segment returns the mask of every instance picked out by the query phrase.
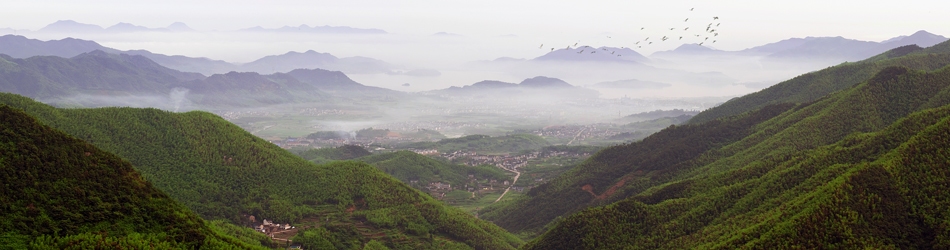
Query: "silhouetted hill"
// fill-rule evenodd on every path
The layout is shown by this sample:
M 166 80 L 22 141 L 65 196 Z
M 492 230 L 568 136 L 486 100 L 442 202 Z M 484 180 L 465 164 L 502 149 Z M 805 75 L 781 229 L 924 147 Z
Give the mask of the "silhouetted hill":
M 0 54 L 6 54 L 16 58 L 27 58 L 35 56 L 55 56 L 69 58 L 85 53 L 99 50 L 114 54 L 120 54 L 139 55 L 148 58 L 165 67 L 185 72 L 195 72 L 207 75 L 219 73 L 226 73 L 235 70 L 237 66 L 223 61 L 204 58 L 195 58 L 177 55 L 171 56 L 153 53 L 145 50 L 137 50 L 121 51 L 103 46 L 93 41 L 69 38 L 58 40 L 42 41 L 14 35 L 0 36 Z
M 569 84 L 566 82 L 560 79 L 541 76 L 526 79 L 519 83 L 519 86 L 523 87 L 538 88 L 573 88 L 574 86 Z
M 627 48 L 603 47 L 596 48 L 588 46 L 583 46 L 574 48 L 558 48 L 543 55 L 529 61 L 547 61 L 576 62 L 605 62 L 638 63 L 648 62 L 648 59 L 634 50 Z
M 22 111 L 4 105 L 0 105 L 0 158 L 0 201 L 0 232 L 0 248 L 22 249 L 31 248 L 78 248 L 99 246 L 97 248 L 147 248 L 159 246 L 178 248 L 250 248 L 255 247 L 226 236 L 220 235 L 195 214 L 177 203 L 139 175 L 130 163 L 108 152 L 101 150 L 90 144 L 43 125 Z
M 332 71 L 320 69 L 296 69 L 285 74 L 312 85 L 322 91 L 350 98 L 378 96 L 403 96 L 405 93 L 388 89 L 363 85 L 354 81 L 340 71 Z M 283 73 L 278 73 L 274 75 L 280 75 Z
M 894 38 L 881 42 L 881 44 L 892 48 L 909 45 L 916 45 L 920 47 L 930 47 L 948 40 L 948 38 L 943 36 L 933 34 L 923 30 L 920 30 L 909 36 L 901 36 Z
M 266 74 L 281 72 L 288 72 L 297 69 L 322 69 L 334 71 L 340 71 L 351 74 L 356 73 L 386 73 L 391 72 L 394 66 L 382 61 L 370 58 L 362 57 L 358 57 L 338 58 L 328 53 L 321 53 L 311 50 L 302 53 L 293 51 L 280 55 L 275 55 L 267 56 L 240 66 L 241 71 L 251 71 Z
M 564 99 L 573 99 L 596 98 L 600 94 L 595 90 L 574 86 L 559 79 L 541 76 L 529 78 L 517 84 L 492 80 L 481 81 L 473 84 L 460 87 L 455 86 L 440 90 L 429 91 L 429 93 L 452 96 L 465 97 L 511 98 L 518 97 L 525 99 L 549 100 Z

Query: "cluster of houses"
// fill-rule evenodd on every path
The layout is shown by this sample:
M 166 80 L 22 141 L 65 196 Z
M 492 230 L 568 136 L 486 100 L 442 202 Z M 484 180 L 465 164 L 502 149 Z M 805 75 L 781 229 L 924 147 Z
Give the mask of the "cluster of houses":
M 515 170 L 526 166 L 529 160 L 538 158 L 541 153 L 535 152 L 523 155 L 510 156 L 510 154 L 496 155 L 481 155 L 476 152 L 470 152 L 457 151 L 455 152 L 442 154 L 441 156 L 450 160 L 460 159 L 464 159 L 463 163 L 469 166 L 486 165 L 492 165 L 509 170 Z

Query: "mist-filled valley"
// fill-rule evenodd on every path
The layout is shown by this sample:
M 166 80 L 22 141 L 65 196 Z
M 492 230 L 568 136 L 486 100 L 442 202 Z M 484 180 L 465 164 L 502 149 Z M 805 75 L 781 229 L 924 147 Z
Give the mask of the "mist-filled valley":
M 844 29 L 849 23 L 781 2 L 782 9 L 755 4 L 732 10 L 703 2 L 688 6 L 670 3 L 633 10 L 547 3 L 341 3 L 337 5 L 279 1 L 272 4 L 179 3 L 187 9 L 152 3 L 116 5 L 117 12 L 90 11 L 74 3 L 59 3 L 59 10 L 17 5 L 39 17 L 0 23 L 0 184 L 0 247 L 4 249 L 560 249 L 777 249 L 800 248 L 937 249 L 950 248 L 949 194 L 950 179 L 950 42 L 935 13 L 927 12 L 889 27 L 855 12 L 855 24 L 875 24 L 880 30 Z M 227 5 L 233 8 L 196 18 L 192 9 Z M 816 15 L 814 21 L 790 20 L 786 10 Z M 133 17 L 129 13 L 170 14 L 162 19 Z M 851 10 L 831 3 L 828 10 Z

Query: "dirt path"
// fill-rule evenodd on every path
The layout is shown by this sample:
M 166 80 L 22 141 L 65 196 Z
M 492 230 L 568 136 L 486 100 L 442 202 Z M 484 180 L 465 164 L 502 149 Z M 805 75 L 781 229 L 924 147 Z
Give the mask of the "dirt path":
M 516 183 L 520 176 L 520 172 L 516 170 L 508 170 L 515 173 L 516 173 L 516 175 L 513 180 L 511 184 L 509 186 L 503 193 L 503 194 L 496 199 L 497 200 L 492 203 L 495 203 L 501 200 L 507 193 L 511 188 Z

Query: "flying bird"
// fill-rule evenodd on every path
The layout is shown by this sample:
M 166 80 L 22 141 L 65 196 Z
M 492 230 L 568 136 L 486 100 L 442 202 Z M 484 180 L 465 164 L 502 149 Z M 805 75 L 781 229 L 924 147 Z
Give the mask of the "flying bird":
M 717 27 L 722 23 L 717 23 L 716 26 Z
M 685 29 L 684 27 L 684 31 L 688 30 L 689 28 L 690 27 L 686 27 Z
M 644 30 L 645 28 L 646 27 L 641 27 L 641 30 Z
M 674 30 L 676 28 L 670 28 L 670 30 Z
M 680 36 L 679 39 L 680 40 L 684 37 Z
M 555 48 L 551 48 L 551 51 L 555 50 L 553 49 Z
M 687 22 L 689 18 L 687 18 L 683 21 L 686 22 Z
M 690 11 L 693 11 L 694 9 L 695 8 L 691 8 Z
M 539 47 L 539 49 L 543 47 L 543 45 L 542 43 Z
M 576 43 L 572 46 L 575 46 L 576 47 L 578 43 Z
M 702 42 L 697 45 L 701 46 L 703 45 L 703 42 Z
M 713 17 L 713 20 L 717 20 L 720 18 L 716 17 Z

